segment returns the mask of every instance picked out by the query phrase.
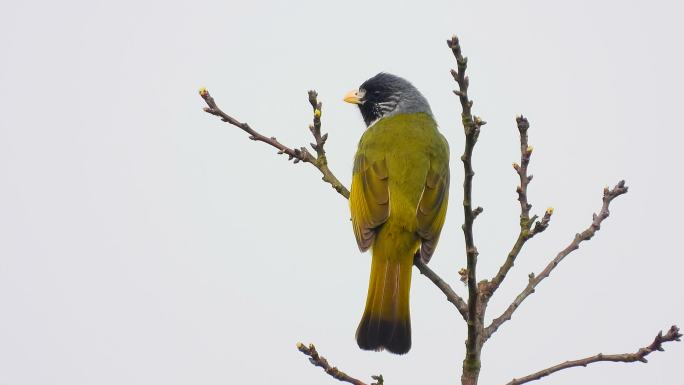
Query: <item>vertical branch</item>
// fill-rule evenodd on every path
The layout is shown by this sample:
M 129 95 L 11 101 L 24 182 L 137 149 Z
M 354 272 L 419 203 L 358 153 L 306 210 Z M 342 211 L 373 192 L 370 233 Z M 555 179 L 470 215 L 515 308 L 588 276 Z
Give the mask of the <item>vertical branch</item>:
M 479 294 L 476 271 L 478 251 L 475 245 L 473 234 L 473 223 L 477 213 L 481 212 L 481 208 L 473 209 L 472 204 L 472 182 L 474 174 L 472 163 L 472 154 L 480 132 L 480 127 L 486 123 L 478 117 L 474 117 L 471 112 L 473 101 L 469 99 L 468 94 L 469 79 L 465 74 L 467 67 L 467 58 L 463 56 L 458 38 L 454 35 L 447 43 L 457 61 L 457 69 L 450 72 L 460 88 L 454 92 L 459 98 L 462 109 L 462 121 L 466 141 L 464 152 L 461 158 L 464 165 L 463 199 L 464 219 L 463 229 L 465 241 L 467 261 L 468 311 L 468 336 L 466 342 L 466 355 L 463 364 L 462 384 L 477 384 L 481 364 L 480 360 L 482 323 L 479 310 Z
M 520 165 L 514 164 L 514 168 L 520 177 L 520 184 L 516 191 L 518 194 L 518 198 L 521 208 L 520 221 L 521 219 L 521 227 L 524 222 L 529 222 L 530 217 L 529 214 L 532 206 L 528 203 L 527 196 L 527 187 L 533 176 L 527 174 L 527 170 L 533 149 L 528 143 L 528 137 L 527 132 L 529 128 L 529 121 L 521 115 L 516 118 L 517 127 L 519 132 L 520 142 L 521 161 Z
M 313 163 L 319 170 L 323 176 L 322 180 L 328 183 L 340 194 L 348 198 L 349 192 L 346 188 L 335 176 L 329 169 L 326 154 L 324 147 L 328 137 L 328 133 L 321 134 L 321 120 L 322 102 L 318 101 L 318 93 L 314 90 L 310 90 L 308 93 L 309 101 L 313 110 L 313 122 L 309 127 L 310 130 L 316 142 L 317 143 L 310 143 L 311 147 L 316 151 L 317 155 L 313 162 Z M 307 151 L 303 147 L 302 151 Z
M 533 149 L 528 143 L 528 135 L 529 123 L 527 119 L 521 115 L 516 118 L 517 127 L 519 132 L 520 142 L 520 164 L 513 162 L 513 167 L 519 176 L 520 183 L 516 190 L 520 207 L 519 225 L 520 229 L 518 237 L 514 245 L 508 255 L 506 260 L 490 283 L 487 288 L 487 297 L 491 297 L 501 284 L 509 271 L 512 268 L 517 257 L 521 251 L 525 243 L 535 235 L 544 231 L 548 226 L 553 212 L 552 208 L 547 209 L 541 221 L 536 221 L 538 217 L 537 215 L 530 217 L 530 210 L 533 206 L 528 202 L 527 193 L 527 189 L 534 176 L 527 172 Z

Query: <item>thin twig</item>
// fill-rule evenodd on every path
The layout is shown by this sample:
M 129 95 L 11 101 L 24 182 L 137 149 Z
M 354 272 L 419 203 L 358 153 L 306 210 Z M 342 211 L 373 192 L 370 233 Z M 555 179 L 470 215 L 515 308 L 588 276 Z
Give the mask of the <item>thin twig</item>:
M 348 375 L 340 370 L 336 367 L 332 367 L 328 362 L 327 359 L 319 355 L 314 345 L 310 343 L 308 347 L 301 343 L 297 344 L 297 349 L 309 357 L 309 360 L 314 366 L 321 367 L 327 374 L 340 381 L 356 385 L 367 385 L 362 381 Z M 383 385 L 383 379 L 382 375 L 372 376 L 372 378 L 377 381 L 370 384 L 371 385 Z
M 513 162 L 513 167 L 519 176 L 520 183 L 516 190 L 521 207 L 519 221 L 520 230 L 517 240 L 508 255 L 506 260 L 490 283 L 487 287 L 486 297 L 491 297 L 505 279 L 507 274 L 513 266 L 516 259 L 526 242 L 537 234 L 543 232 L 548 226 L 553 212 L 552 208 L 547 209 L 541 221 L 535 221 L 538 217 L 535 215 L 530 219 L 530 210 L 532 206 L 528 201 L 527 192 L 528 185 L 533 180 L 533 175 L 528 175 L 528 168 L 533 149 L 528 143 L 528 135 L 529 123 L 526 118 L 521 115 L 516 118 L 520 141 L 520 151 L 521 155 L 520 164 Z
M 461 158 L 464 165 L 463 201 L 464 217 L 464 223 L 462 227 L 464 233 L 467 261 L 468 311 L 467 323 L 468 327 L 468 336 L 466 342 L 466 357 L 463 364 L 463 376 L 476 379 L 479 373 L 480 365 L 480 320 L 478 320 L 479 291 L 476 278 L 476 271 L 478 251 L 475 245 L 473 234 L 473 223 L 477 214 L 472 205 L 472 182 L 474 174 L 472 166 L 472 153 L 480 132 L 480 127 L 487 123 L 471 113 L 473 101 L 469 99 L 468 94 L 469 79 L 465 74 L 467 67 L 467 58 L 463 56 L 458 38 L 454 35 L 447 43 L 457 61 L 457 69 L 450 72 L 460 88 L 453 92 L 458 96 L 462 109 L 462 122 L 466 139 L 464 152 Z M 477 209 L 478 213 L 483 210 Z
M 613 199 L 623 194 L 627 193 L 628 189 L 623 179 L 612 189 L 604 188 L 603 195 L 603 203 L 599 214 L 593 214 L 593 219 L 591 225 L 581 233 L 577 233 L 572 241 L 566 248 L 559 252 L 555 258 L 551 261 L 541 273 L 536 276 L 532 272 L 529 276 L 529 281 L 526 287 L 500 316 L 494 319 L 490 325 L 485 328 L 485 340 L 489 338 L 503 323 L 511 319 L 512 315 L 515 311 L 526 298 L 535 291 L 535 287 L 542 281 L 549 276 L 551 272 L 565 257 L 573 251 L 579 248 L 580 244 L 584 241 L 590 240 L 599 229 L 601 224 L 609 215 L 609 205 Z
M 447 283 L 425 264 L 420 258 L 420 254 L 418 251 L 414 259 L 414 265 L 419 269 L 420 273 L 430 279 L 445 295 L 448 301 L 454 305 L 462 316 L 464 320 L 468 320 L 468 306 L 464 300 L 456 293 L 454 291 L 448 283 Z
M 677 326 L 674 324 L 664 336 L 661 330 L 649 346 L 641 348 L 636 353 L 630 353 L 606 355 L 600 353 L 593 356 L 571 361 L 567 361 L 529 375 L 521 378 L 512 380 L 506 385 L 518 385 L 540 379 L 553 373 L 565 369 L 581 366 L 585 367 L 589 364 L 602 361 L 631 363 L 632 362 L 647 362 L 646 356 L 655 351 L 664 351 L 662 344 L 665 342 L 679 341 L 682 336 Z
M 250 127 L 249 124 L 241 122 L 225 113 L 218 107 L 213 98 L 206 89 L 202 88 L 200 94 L 208 106 L 204 108 L 204 111 L 213 115 L 220 117 L 222 121 L 226 122 L 241 129 L 249 134 L 249 139 L 262 142 L 270 145 L 278 149 L 278 154 L 284 154 L 288 155 L 288 160 L 294 160 L 294 163 L 303 162 L 309 163 L 313 165 L 320 171 L 323 176 L 323 180 L 328 183 L 341 195 L 348 199 L 349 197 L 349 191 L 335 176 L 328 167 L 324 149 L 324 145 L 327 139 L 328 133 L 321 135 L 321 113 L 322 103 L 317 100 L 317 93 L 314 91 L 309 91 L 309 99 L 314 111 L 313 124 L 309 127 L 317 143 L 310 143 L 317 153 L 316 158 L 304 147 L 298 148 L 291 148 L 281 143 L 274 137 L 268 137 L 261 134 Z

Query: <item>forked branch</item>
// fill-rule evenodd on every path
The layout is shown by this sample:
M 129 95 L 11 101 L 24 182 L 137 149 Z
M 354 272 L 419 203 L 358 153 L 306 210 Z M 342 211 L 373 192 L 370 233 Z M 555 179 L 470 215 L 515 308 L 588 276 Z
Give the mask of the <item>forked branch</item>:
M 646 356 L 655 351 L 664 351 L 662 344 L 665 342 L 679 341 L 682 336 L 677 326 L 674 324 L 664 336 L 660 331 L 651 344 L 645 347 L 641 348 L 635 353 L 613 354 L 609 355 L 599 354 L 581 359 L 571 361 L 567 361 L 521 378 L 510 381 L 507 385 L 519 385 L 539 379 L 561 370 L 581 366 L 585 367 L 589 364 L 599 362 L 623 362 L 627 363 L 636 362 L 647 362 Z
M 303 162 L 309 163 L 313 165 L 320 171 L 323 176 L 323 180 L 328 183 L 340 194 L 348 199 L 349 197 L 349 191 L 335 176 L 328 167 L 324 147 L 328 134 L 321 135 L 321 115 L 322 103 L 317 100 L 317 91 L 309 91 L 309 101 L 312 106 L 314 118 L 312 123 L 309 128 L 316 142 L 311 144 L 312 148 L 316 151 L 317 155 L 315 158 L 305 147 L 293 148 L 286 146 L 278 141 L 275 137 L 268 137 L 263 135 L 251 128 L 250 124 L 241 122 L 225 113 L 218 107 L 213 98 L 205 88 L 201 88 L 199 93 L 206 103 L 208 107 L 204 107 L 204 111 L 213 115 L 220 117 L 222 121 L 226 122 L 241 129 L 249 134 L 249 139 L 256 141 L 260 141 L 278 149 L 278 154 L 286 154 L 289 160 L 294 160 L 294 163 Z
M 528 185 L 533 180 L 533 175 L 528 175 L 528 168 L 533 150 L 533 147 L 528 144 L 528 135 L 529 123 L 527 119 L 521 115 L 516 118 L 517 127 L 519 132 L 520 142 L 520 150 L 521 156 L 520 163 L 513 163 L 513 167 L 519 176 L 520 183 L 516 190 L 521 209 L 519 220 L 520 231 L 517 240 L 508 255 L 506 260 L 490 283 L 487 288 L 487 296 L 491 297 L 505 279 L 507 274 L 513 266 L 516 259 L 526 242 L 537 234 L 543 232 L 548 227 L 553 211 L 551 208 L 547 209 L 541 221 L 537 221 L 538 215 L 530 216 L 530 212 L 532 205 L 528 202 L 527 191 Z
M 603 203 L 599 214 L 593 214 L 593 220 L 589 227 L 580 233 L 577 233 L 570 244 L 558 253 L 554 259 L 550 262 L 542 272 L 537 275 L 530 273 L 528 284 L 525 288 L 499 317 L 495 318 L 489 326 L 485 330 L 485 339 L 487 339 L 505 322 L 511 319 L 514 312 L 527 297 L 534 292 L 537 285 L 547 277 L 548 277 L 555 267 L 568 255 L 579 247 L 581 243 L 591 239 L 600 228 L 601 224 L 610 214 L 609 207 L 612 200 L 621 195 L 627 193 L 628 189 L 624 180 L 618 183 L 613 189 L 605 188 L 603 192 Z

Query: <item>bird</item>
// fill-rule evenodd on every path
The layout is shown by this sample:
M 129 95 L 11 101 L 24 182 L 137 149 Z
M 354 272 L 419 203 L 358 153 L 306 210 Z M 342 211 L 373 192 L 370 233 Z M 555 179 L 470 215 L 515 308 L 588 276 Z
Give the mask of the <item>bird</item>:
M 358 106 L 366 128 L 360 139 L 354 159 L 352 181 L 349 200 L 352 225 L 357 244 L 361 252 L 372 249 L 372 262 L 365 310 L 356 332 L 357 345 L 364 350 L 386 351 L 396 354 L 405 354 L 411 349 L 411 332 L 409 302 L 412 268 L 415 256 L 427 263 L 433 254 L 446 218 L 449 189 L 449 148 L 447 140 L 440 132 L 426 98 L 408 81 L 398 76 L 382 72 L 365 81 L 360 87 L 347 93 L 343 100 Z

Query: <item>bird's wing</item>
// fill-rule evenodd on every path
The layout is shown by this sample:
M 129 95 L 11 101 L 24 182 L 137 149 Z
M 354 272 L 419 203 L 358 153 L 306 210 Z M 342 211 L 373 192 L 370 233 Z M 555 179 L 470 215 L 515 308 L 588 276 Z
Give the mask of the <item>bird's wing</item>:
M 421 239 L 420 253 L 422 261 L 426 263 L 430 260 L 438 242 L 440 233 L 444 223 L 446 215 L 449 189 L 449 172 L 448 163 L 440 162 L 431 162 L 430 169 L 427 175 L 423 192 L 420 199 L 416 212 L 418 225 L 417 231 Z
M 358 152 L 355 159 L 350 198 L 351 215 L 354 233 L 360 250 L 365 251 L 372 245 L 375 234 L 375 229 L 386 221 L 389 216 L 390 209 L 389 202 L 388 171 L 385 158 L 372 162 L 367 159 L 362 152 Z

